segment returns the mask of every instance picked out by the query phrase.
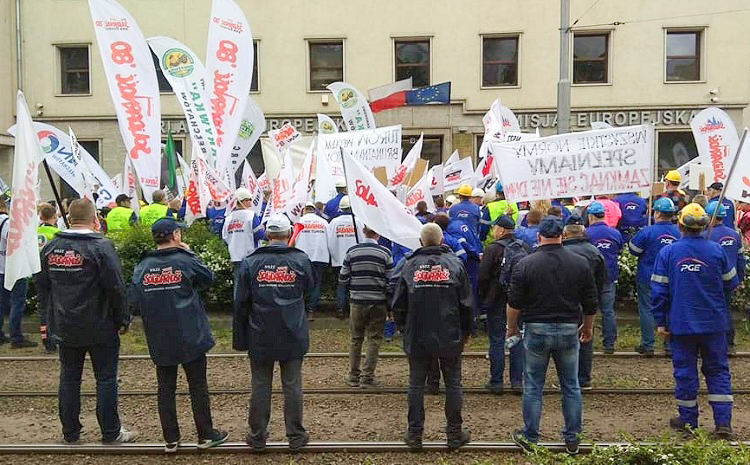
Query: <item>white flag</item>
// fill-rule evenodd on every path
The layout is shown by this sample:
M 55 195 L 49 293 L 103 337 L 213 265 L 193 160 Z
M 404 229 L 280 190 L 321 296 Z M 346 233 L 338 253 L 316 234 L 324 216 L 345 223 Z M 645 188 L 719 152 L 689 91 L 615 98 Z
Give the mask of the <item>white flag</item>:
M 94 203 L 93 195 L 93 187 L 88 184 L 86 172 L 87 170 L 83 163 L 81 153 L 81 148 L 78 143 L 72 128 L 69 127 L 69 136 L 71 143 L 72 152 L 75 169 L 76 187 L 74 188 L 79 194 L 81 198 L 85 198 Z
M 185 218 L 188 225 L 192 224 L 197 219 L 205 217 L 209 202 L 211 199 L 206 183 L 206 177 L 205 172 L 207 165 L 206 161 L 202 158 L 199 151 L 194 146 L 190 164 L 190 169 L 188 179 L 188 187 L 185 194 L 186 208 Z
M 318 123 L 318 134 L 333 134 L 338 132 L 338 128 L 335 122 L 327 115 L 318 113 L 317 115 Z
M 735 200 L 750 203 L 750 141 L 747 140 L 749 132 L 748 128 L 745 128 L 740 142 L 739 151 L 736 156 L 738 157 L 731 178 L 727 179 L 725 190 L 725 197 Z
M 266 122 L 265 117 L 261 109 L 252 97 L 248 97 L 246 106 L 238 134 L 231 152 L 231 160 L 232 172 L 234 173 L 246 159 L 253 147 L 260 138 L 262 133 L 266 131 Z
M 363 221 L 365 225 L 387 239 L 413 250 L 420 247 L 420 238 L 421 222 L 413 216 L 409 209 L 391 194 L 389 190 L 384 186 L 358 161 L 351 156 L 346 149 L 342 149 L 342 160 L 345 166 L 347 185 L 352 211 L 357 219 Z
M 484 116 L 482 120 L 485 128 L 485 134 L 484 139 L 489 141 L 491 139 L 501 142 L 505 140 L 503 135 L 507 132 L 513 132 L 520 133 L 520 125 L 515 115 L 508 107 L 504 106 L 498 97 L 492 104 L 489 110 Z
M 455 163 L 459 162 L 461 158 L 457 150 L 454 150 L 453 152 L 445 163 L 445 165 L 444 165 L 446 168 L 452 164 Z
M 139 214 L 140 206 L 135 177 L 132 167 L 132 162 L 129 156 L 126 155 L 123 173 L 123 192 L 131 198 L 131 209 L 137 214 Z
M 413 171 L 416 166 L 417 160 L 420 158 L 423 144 L 423 133 L 421 133 L 420 137 L 412 147 L 403 161 L 396 171 L 392 178 L 389 181 L 388 185 L 389 189 L 394 189 L 402 185 L 405 180 L 407 175 Z
M 12 198 L 7 229 L 8 233 L 5 266 L 4 287 L 8 290 L 12 289 L 17 280 L 31 276 L 41 270 L 39 248 L 37 240 L 37 229 L 38 225 L 37 208 L 39 197 L 38 165 L 44 158 L 23 93 L 19 90 L 17 94 L 16 108 L 17 120 L 17 130 L 14 153 L 12 185 Z
M 443 195 L 445 190 L 444 187 L 444 181 L 445 181 L 443 165 L 435 165 L 428 171 L 430 182 L 430 191 L 432 196 L 439 195 Z
M 376 126 L 374 117 L 370 107 L 364 95 L 358 90 L 349 84 L 344 82 L 334 82 L 327 86 L 340 106 L 342 116 L 349 131 L 354 131 L 368 129 L 374 129 Z
M 243 167 L 241 184 L 251 192 L 253 203 L 252 209 L 259 218 L 260 218 L 263 200 L 263 192 L 257 179 L 248 161 L 244 160 Z
M 739 146 L 739 140 L 737 131 L 733 122 L 727 113 L 716 107 L 709 107 L 696 114 L 690 123 L 698 151 L 700 161 L 703 166 L 710 166 L 713 170 L 713 179 L 706 180 L 706 185 L 716 182 L 725 182 L 733 160 Z
M 406 196 L 405 206 L 415 212 L 417 205 L 420 201 L 426 201 L 427 211 L 434 212 L 436 208 L 430 191 L 430 177 L 428 172 L 425 172 L 421 179 L 409 190 Z
M 457 189 L 461 185 L 466 183 L 471 184 L 473 179 L 474 173 L 471 157 L 466 157 L 461 159 L 457 162 L 445 167 L 444 172 L 445 177 L 444 184 L 444 190 L 449 191 Z
M 132 16 L 114 0 L 89 0 L 89 6 L 105 73 L 127 154 L 131 159 L 138 175 L 141 187 L 147 201 L 152 201 L 152 193 L 160 188 L 161 162 L 161 124 L 160 97 L 156 72 L 153 62 L 151 52 L 141 31 Z
M 263 222 L 267 221 L 273 213 L 286 213 L 292 200 L 293 189 L 295 180 L 291 151 L 287 150 L 281 168 L 277 177 L 271 183 L 271 195 L 264 213 Z
M 288 206 L 286 213 L 290 220 L 294 223 L 302 216 L 305 206 L 310 196 L 310 183 L 312 176 L 312 172 L 314 161 L 314 153 L 315 142 L 313 141 L 307 152 L 301 168 L 295 180 L 292 194 L 292 198 Z
M 122 173 L 119 173 L 110 179 L 117 192 L 120 192 L 122 184 Z

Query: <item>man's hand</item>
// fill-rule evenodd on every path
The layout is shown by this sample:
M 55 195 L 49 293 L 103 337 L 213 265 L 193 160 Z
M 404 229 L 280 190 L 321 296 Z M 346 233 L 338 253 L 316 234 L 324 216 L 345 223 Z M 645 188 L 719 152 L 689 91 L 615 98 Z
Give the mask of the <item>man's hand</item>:
M 579 341 L 582 343 L 587 343 L 591 341 L 593 337 L 593 328 L 589 326 L 584 324 L 579 327 L 578 331 Z
M 670 334 L 666 328 L 667 327 L 660 326 L 658 327 L 657 328 L 657 335 L 663 339 L 663 340 L 667 340 L 669 338 Z
M 520 331 L 517 325 L 514 327 L 507 326 L 506 329 L 506 337 L 505 335 L 506 340 L 515 335 L 519 335 L 520 337 Z
M 189 251 L 191 250 L 189 246 L 189 245 L 184 242 L 180 242 L 179 247 L 184 249 L 185 250 Z

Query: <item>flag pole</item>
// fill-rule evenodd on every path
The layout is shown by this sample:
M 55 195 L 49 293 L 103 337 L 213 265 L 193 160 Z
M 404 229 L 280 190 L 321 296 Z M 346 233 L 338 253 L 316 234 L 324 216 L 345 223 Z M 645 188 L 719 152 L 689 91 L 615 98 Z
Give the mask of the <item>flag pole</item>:
M 356 222 L 355 217 L 352 209 L 351 213 L 351 217 L 353 225 L 355 238 L 357 244 L 360 243 L 359 239 L 358 230 Z M 340 152 L 345 179 L 348 179 L 346 172 L 346 164 L 344 154 L 343 147 L 340 147 Z M 347 195 L 351 195 L 348 192 L 348 187 L 347 190 Z M 351 206 L 351 200 L 350 203 Z M 348 185 L 348 180 L 347 183 Z
M 726 190 L 729 183 L 734 172 L 741 152 L 748 135 L 748 129 L 746 128 L 743 132 L 740 142 L 731 166 L 717 202 L 717 206 L 714 210 L 707 229 L 706 237 L 708 238 L 713 227 L 713 224 L 718 214 L 720 208 L 725 197 Z
M 54 182 L 52 176 L 50 169 L 46 160 L 43 160 L 43 165 L 52 189 L 55 198 L 62 216 L 66 228 L 70 228 L 68 221 L 60 195 Z

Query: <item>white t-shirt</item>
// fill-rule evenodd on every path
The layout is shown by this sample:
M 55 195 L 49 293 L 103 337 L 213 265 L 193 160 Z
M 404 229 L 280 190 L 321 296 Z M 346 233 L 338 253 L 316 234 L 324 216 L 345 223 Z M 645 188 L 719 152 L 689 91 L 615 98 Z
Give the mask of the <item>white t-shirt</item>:
M 255 219 L 255 213 L 249 209 L 234 210 L 226 217 L 222 231 L 222 237 L 228 246 L 230 258 L 231 262 L 239 262 L 252 253 L 256 247 L 256 242 L 254 238 L 254 234 L 253 223 Z M 255 229 L 260 230 L 263 226 L 259 226 Z
M 297 236 L 295 243 L 295 247 L 305 252 L 312 262 L 328 263 L 329 259 L 328 239 L 327 230 L 328 223 L 322 218 L 313 213 L 307 213 L 297 221 L 304 226 Z
M 328 245 L 332 267 L 341 267 L 344 259 L 349 248 L 357 244 L 352 218 L 351 214 L 343 214 L 333 219 L 328 225 Z M 363 229 L 363 225 L 358 222 L 357 225 L 360 241 L 364 238 Z

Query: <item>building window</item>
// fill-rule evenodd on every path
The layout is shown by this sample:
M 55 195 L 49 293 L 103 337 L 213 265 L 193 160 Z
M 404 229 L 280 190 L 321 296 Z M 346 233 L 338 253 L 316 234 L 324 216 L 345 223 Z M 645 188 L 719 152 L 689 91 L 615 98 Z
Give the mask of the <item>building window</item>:
M 395 81 L 412 78 L 413 87 L 421 87 L 430 85 L 430 40 L 395 40 Z
M 573 48 L 573 84 L 608 83 L 609 79 L 608 73 L 609 37 L 608 33 L 588 34 L 575 34 Z
M 698 153 L 694 138 L 691 131 L 657 131 L 658 149 L 658 162 L 659 168 L 658 173 L 660 176 L 671 170 L 675 169 L 685 164 L 698 157 Z
M 343 41 L 339 40 L 335 41 L 310 41 L 309 44 L 309 91 L 327 91 L 326 87 L 331 83 L 344 80 L 344 64 Z
M 506 36 L 504 37 L 484 37 L 482 40 L 482 87 L 518 86 L 518 56 L 519 36 Z
M 666 81 L 670 82 L 691 81 L 701 81 L 701 31 L 666 31 Z
M 157 76 L 159 91 L 161 93 L 172 93 L 173 90 L 170 84 L 164 75 L 162 69 L 160 65 L 160 59 L 152 51 L 151 53 L 153 61 Z
M 86 44 L 82 46 L 58 46 L 61 69 L 61 94 L 90 94 L 90 75 L 89 48 Z
M 428 161 L 428 168 L 442 163 L 442 136 L 424 136 L 422 150 L 420 158 Z M 402 136 L 402 159 L 405 158 L 411 148 L 418 140 L 420 136 Z
M 259 48 L 259 44 L 256 39 L 253 43 L 254 58 L 253 63 L 252 76 L 252 80 L 250 90 L 250 92 L 259 92 L 259 82 L 258 78 L 259 78 L 258 72 L 259 54 L 258 55 Z
M 87 152 L 100 164 L 99 145 L 99 140 L 78 140 L 78 144 Z M 77 192 L 66 182 L 60 177 L 60 194 L 62 199 L 68 198 L 69 199 L 79 198 Z

